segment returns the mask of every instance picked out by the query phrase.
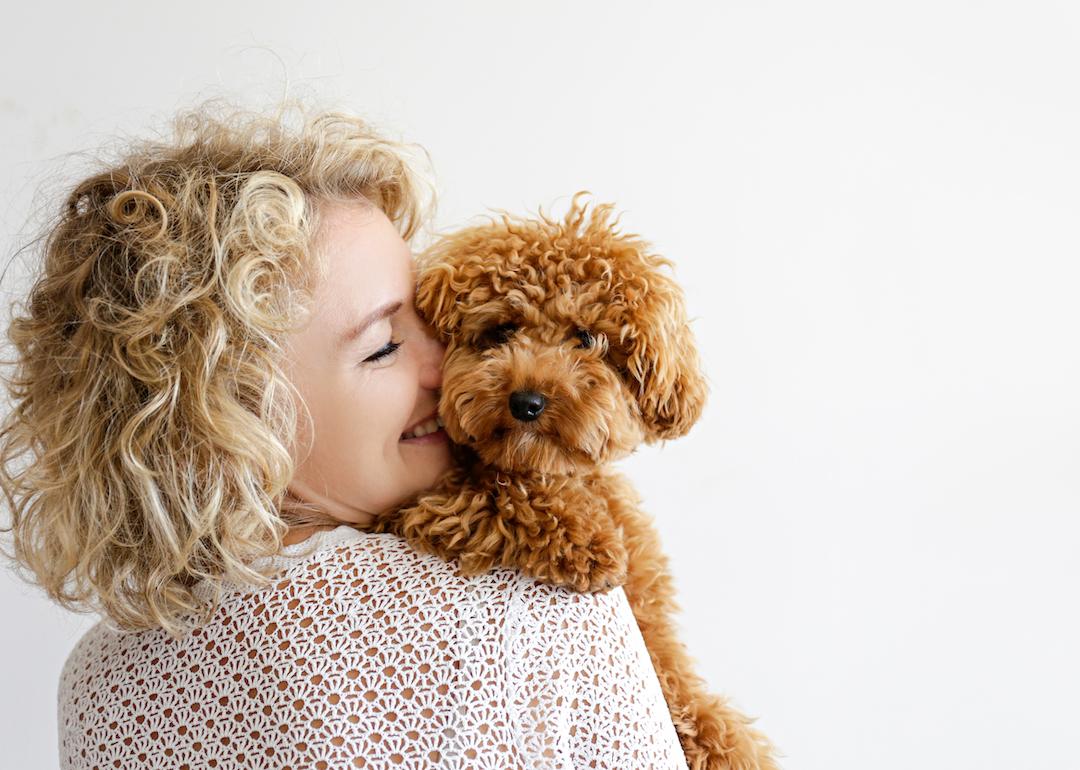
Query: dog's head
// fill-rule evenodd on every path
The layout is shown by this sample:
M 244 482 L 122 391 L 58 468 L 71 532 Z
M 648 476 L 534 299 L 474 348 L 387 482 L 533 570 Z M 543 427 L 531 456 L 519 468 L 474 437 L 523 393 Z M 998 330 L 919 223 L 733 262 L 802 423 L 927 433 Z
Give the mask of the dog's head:
M 562 223 L 544 217 L 521 219 L 502 213 L 500 219 L 445 235 L 420 257 L 416 301 L 417 311 L 436 329 L 447 346 L 439 411 L 450 439 L 473 448 L 487 464 L 504 469 L 564 473 L 627 456 L 641 442 L 651 443 L 684 435 L 700 416 L 708 391 L 685 311 L 682 290 L 662 268 L 671 262 L 650 252 L 648 243 L 633 235 L 622 235 L 608 221 L 611 204 L 595 205 L 589 218 L 576 194 Z

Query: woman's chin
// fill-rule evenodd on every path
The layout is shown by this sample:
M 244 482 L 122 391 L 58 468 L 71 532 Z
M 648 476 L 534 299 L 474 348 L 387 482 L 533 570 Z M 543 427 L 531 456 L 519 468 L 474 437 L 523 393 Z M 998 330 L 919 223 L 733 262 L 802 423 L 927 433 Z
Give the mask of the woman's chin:
M 443 433 L 441 438 L 437 437 L 434 441 L 426 443 L 418 443 L 414 441 L 399 441 L 400 451 L 403 462 L 409 470 L 409 474 L 417 481 L 419 491 L 432 487 L 441 475 L 455 465 L 450 443 Z

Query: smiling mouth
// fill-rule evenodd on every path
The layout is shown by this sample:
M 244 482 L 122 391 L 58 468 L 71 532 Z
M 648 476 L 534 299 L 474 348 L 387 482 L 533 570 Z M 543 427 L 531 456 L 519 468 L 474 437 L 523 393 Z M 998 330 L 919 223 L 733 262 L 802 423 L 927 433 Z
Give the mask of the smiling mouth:
M 441 418 L 437 415 L 433 418 L 418 425 L 411 431 L 401 434 L 399 440 L 405 440 L 422 437 L 443 430 L 445 427 Z

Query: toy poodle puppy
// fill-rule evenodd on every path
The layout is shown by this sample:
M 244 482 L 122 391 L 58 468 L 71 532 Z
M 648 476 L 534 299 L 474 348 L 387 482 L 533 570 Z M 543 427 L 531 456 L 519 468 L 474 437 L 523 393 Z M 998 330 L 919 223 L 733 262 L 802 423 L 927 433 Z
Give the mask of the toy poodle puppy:
M 515 567 L 537 579 L 585 592 L 622 585 L 648 648 L 691 770 L 774 770 L 770 741 L 723 698 L 709 693 L 677 635 L 673 616 L 678 610 L 673 581 L 655 529 L 632 485 L 610 465 L 641 445 L 683 436 L 699 418 L 708 392 L 678 284 L 660 268 L 671 262 L 651 252 L 648 243 L 607 223 L 612 205 L 595 205 L 589 219 L 578 192 L 563 222 L 507 216 L 444 236 L 420 257 L 415 307 L 447 344 L 438 414 L 455 450 L 457 464 L 432 488 L 406 506 L 379 514 L 371 530 L 396 532 L 418 549 L 458 563 L 463 574 L 476 574 L 498 566 Z

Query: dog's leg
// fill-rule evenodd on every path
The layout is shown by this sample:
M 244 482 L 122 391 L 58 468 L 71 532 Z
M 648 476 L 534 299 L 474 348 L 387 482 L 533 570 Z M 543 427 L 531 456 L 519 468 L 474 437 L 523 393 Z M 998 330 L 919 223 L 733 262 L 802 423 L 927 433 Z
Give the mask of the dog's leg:
M 368 529 L 373 532 L 391 532 L 404 538 L 417 550 L 435 555 L 446 561 L 457 560 L 462 573 L 466 575 L 483 573 L 513 557 L 515 537 L 502 526 L 494 506 L 491 492 L 476 485 L 465 468 L 458 467 L 447 473 L 433 488 L 405 506 L 380 513 Z
M 535 477 L 497 486 L 500 515 L 514 531 L 517 543 L 513 566 L 543 582 L 571 588 L 579 592 L 605 591 L 624 582 L 627 568 L 627 553 L 621 531 L 608 514 L 606 500 L 584 484 L 581 477 L 551 476 Z
M 608 497 L 608 508 L 614 521 L 622 528 L 629 557 L 629 571 L 623 587 L 647 646 L 691 770 L 778 770 L 773 755 L 775 750 L 767 737 L 751 726 L 754 720 L 739 712 L 722 697 L 709 692 L 706 684 L 696 672 L 693 658 L 678 637 L 674 616 L 679 610 L 667 556 L 663 552 L 652 518 L 640 508 L 640 498 L 629 482 L 612 472 L 602 483 Z
M 605 590 L 625 580 L 626 556 L 621 534 L 607 516 L 603 501 L 577 483 L 557 482 L 557 491 L 535 481 L 507 480 L 504 474 L 498 483 L 484 474 L 474 477 L 461 468 L 446 475 L 436 487 L 405 507 L 378 515 L 369 530 L 375 532 L 392 532 L 405 538 L 415 548 L 447 560 L 457 559 L 463 575 L 481 574 L 497 566 L 513 567 L 541 581 L 585 591 Z

